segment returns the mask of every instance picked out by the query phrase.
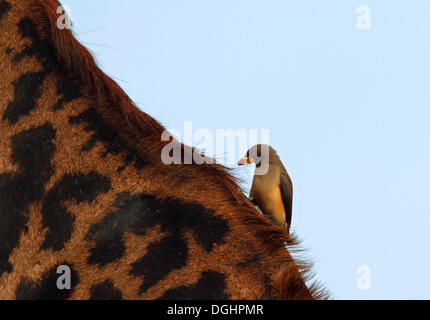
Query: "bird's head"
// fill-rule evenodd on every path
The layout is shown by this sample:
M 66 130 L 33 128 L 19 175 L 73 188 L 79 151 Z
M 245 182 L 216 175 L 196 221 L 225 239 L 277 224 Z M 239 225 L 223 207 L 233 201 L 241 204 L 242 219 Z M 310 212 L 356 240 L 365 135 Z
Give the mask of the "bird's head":
M 266 144 L 257 144 L 252 147 L 247 151 L 245 156 L 239 160 L 238 165 L 245 165 L 255 163 L 257 168 L 268 167 L 275 159 L 279 158 L 275 150 L 270 146 Z

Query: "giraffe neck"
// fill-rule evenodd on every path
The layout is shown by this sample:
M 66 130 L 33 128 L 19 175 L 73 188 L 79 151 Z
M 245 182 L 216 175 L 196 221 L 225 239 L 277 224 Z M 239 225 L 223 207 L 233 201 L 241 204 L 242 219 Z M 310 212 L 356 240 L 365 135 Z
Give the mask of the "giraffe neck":
M 69 57 L 67 52 L 60 53 L 55 46 L 64 46 L 60 41 L 69 41 L 75 46 L 81 46 L 73 37 L 70 30 L 53 30 L 60 34 L 60 40 L 56 42 L 40 34 L 49 33 L 44 29 L 57 26 L 48 23 L 43 29 L 34 22 L 39 18 L 33 8 L 38 1 L 1 0 L 3 25 L 7 32 L 1 39 L 1 69 L 7 94 L 0 98 L 0 115 L 4 126 L 15 127 L 41 125 L 48 121 L 58 123 L 63 127 L 69 125 L 75 128 L 67 133 L 69 140 L 78 140 L 79 134 L 97 128 L 97 132 L 92 134 L 82 148 L 88 150 L 93 148 L 98 140 L 108 145 L 105 155 L 109 153 L 115 154 L 126 153 L 126 159 L 119 171 L 130 163 L 134 163 L 140 169 L 146 161 L 142 155 L 129 145 L 136 144 L 136 140 L 145 141 L 149 136 L 153 139 L 158 137 L 162 128 L 156 121 L 138 111 L 123 91 L 96 66 L 94 60 L 83 47 Z M 133 134 L 129 132 L 133 130 L 130 119 L 136 123 L 139 119 L 132 118 L 135 114 L 140 115 L 141 120 L 138 124 L 141 130 Z M 120 108 L 125 104 L 132 111 L 126 120 L 123 115 L 125 111 Z M 73 64 L 90 66 L 88 70 L 81 70 Z M 55 1 L 46 1 L 41 4 Z
M 163 166 L 160 160 L 161 148 L 160 137 L 163 127 L 148 115 L 139 111 L 121 89 L 96 66 L 92 57 L 74 38 L 70 30 L 56 30 L 56 0 L 0 0 L 0 179 L 0 298 L 44 298 L 55 281 L 55 269 L 60 265 L 70 266 L 75 286 L 73 290 L 53 293 L 49 298 L 69 298 L 84 299 L 106 294 L 116 298 L 235 298 L 250 299 L 274 297 L 312 298 L 284 244 L 289 239 L 285 232 L 269 225 L 256 211 L 237 202 L 243 195 L 223 168 L 216 166 Z

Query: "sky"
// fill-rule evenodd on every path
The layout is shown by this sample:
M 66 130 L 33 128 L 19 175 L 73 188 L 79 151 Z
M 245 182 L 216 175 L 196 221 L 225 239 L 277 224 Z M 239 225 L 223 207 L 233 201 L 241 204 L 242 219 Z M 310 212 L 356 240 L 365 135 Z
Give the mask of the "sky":
M 184 133 L 184 123 L 191 120 L 193 130 L 204 129 L 214 133 L 221 129 L 269 130 L 271 145 L 277 150 L 293 181 L 294 197 L 292 228 L 303 242 L 307 257 L 314 261 L 315 277 L 329 289 L 335 299 L 430 299 L 430 258 L 428 246 L 430 242 L 430 137 L 429 133 L 430 97 L 430 0 L 370 0 L 366 1 L 344 0 L 227 0 L 125 0 L 62 1 L 69 8 L 75 34 L 94 54 L 102 69 L 121 85 L 138 107 L 154 117 L 167 127 Z M 235 173 L 244 180 L 244 188 L 248 190 L 252 179 L 252 168 L 238 168 Z M 245 149 L 223 150 L 224 156 L 233 154 L 236 161 Z

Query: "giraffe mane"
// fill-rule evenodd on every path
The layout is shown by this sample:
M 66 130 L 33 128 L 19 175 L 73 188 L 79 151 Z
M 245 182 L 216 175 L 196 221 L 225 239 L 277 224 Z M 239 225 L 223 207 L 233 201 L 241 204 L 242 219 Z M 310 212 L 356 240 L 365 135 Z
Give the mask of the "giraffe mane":
M 86 94 L 95 99 L 98 108 L 103 111 L 104 120 L 112 127 L 116 129 L 122 138 L 131 146 L 140 146 L 142 142 L 150 140 L 152 145 L 152 152 L 155 148 L 161 150 L 166 143 L 162 143 L 160 136 L 165 129 L 159 122 L 149 115 L 141 111 L 118 84 L 101 70 L 89 50 L 76 39 L 71 29 L 61 29 L 57 28 L 58 15 L 56 11 L 60 3 L 56 0 L 35 0 L 33 7 L 34 18 L 38 20 L 39 34 L 48 40 L 54 49 L 57 58 L 62 68 L 84 89 Z M 234 198 L 241 203 L 246 200 L 237 184 L 237 179 L 228 173 L 228 169 L 217 163 L 205 164 L 214 174 L 219 176 L 224 186 L 228 188 Z M 181 144 L 182 151 L 187 147 Z M 141 146 L 138 151 L 143 151 Z
M 150 151 L 161 153 L 161 149 L 167 143 L 160 140 L 161 135 L 165 129 L 159 122 L 149 115 L 141 111 L 119 85 L 100 69 L 89 50 L 76 39 L 71 29 L 57 29 L 57 8 L 61 5 L 58 0 L 33 0 L 32 5 L 32 17 L 37 23 L 38 31 L 41 36 L 50 43 L 61 68 L 68 73 L 86 94 L 97 102 L 98 109 L 102 110 L 101 114 L 106 122 L 115 129 L 128 145 L 136 147 L 138 154 Z M 285 228 L 279 227 L 269 223 L 262 215 L 258 213 L 237 183 L 237 178 L 230 174 L 230 169 L 220 164 L 214 163 L 200 165 L 205 168 L 202 174 L 211 175 L 217 178 L 221 185 L 227 189 L 231 195 L 231 201 L 233 205 L 241 207 L 240 230 L 259 240 L 260 246 L 259 251 L 270 261 L 282 266 L 274 280 L 273 286 L 278 292 L 281 299 L 307 298 L 312 299 L 324 299 L 329 297 L 329 292 L 315 281 L 309 288 L 304 284 L 314 276 L 310 273 L 311 264 L 307 261 L 292 257 L 289 252 L 301 252 L 298 241 L 287 233 Z M 150 146 L 145 146 L 141 141 L 150 142 Z M 186 148 L 191 148 L 181 144 L 182 151 Z M 287 244 L 289 251 L 285 249 Z

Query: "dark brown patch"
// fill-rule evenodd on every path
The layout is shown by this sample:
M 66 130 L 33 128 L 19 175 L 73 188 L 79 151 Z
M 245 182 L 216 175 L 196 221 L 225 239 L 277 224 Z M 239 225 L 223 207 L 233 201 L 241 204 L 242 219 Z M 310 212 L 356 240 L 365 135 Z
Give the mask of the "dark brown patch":
M 11 7 L 8 1 L 4 0 L 1 0 L 0 3 L 0 20 L 3 19 L 3 18 L 11 8 Z
M 51 164 L 51 159 L 55 150 L 54 140 L 56 133 L 51 124 L 48 123 L 44 125 L 24 131 L 12 137 L 11 141 L 12 145 L 12 162 L 18 165 L 18 172 L 0 173 L 0 275 L 4 272 L 12 270 L 12 265 L 8 262 L 10 253 L 17 246 L 21 232 L 23 231 L 28 220 L 28 206 L 35 201 L 40 200 L 43 195 L 45 185 L 49 180 L 53 172 Z
M 201 276 L 197 283 L 189 286 L 182 286 L 175 288 L 170 289 L 164 293 L 160 300 L 225 300 L 229 298 L 225 291 L 226 289 L 226 285 L 225 276 L 220 273 L 212 271 L 204 271 Z
M 103 282 L 92 286 L 91 289 L 91 293 L 90 300 L 121 300 L 122 298 L 122 293 L 119 289 L 115 288 L 115 287 L 111 280 L 107 279 L 109 280 L 107 280 Z
M 41 282 L 36 282 L 26 279 L 22 279 L 16 291 L 16 300 L 64 300 L 70 298 L 76 286 L 79 282 L 79 276 L 71 264 L 64 262 L 52 268 L 43 274 Z M 64 265 L 70 268 L 70 278 L 71 289 L 60 289 L 57 285 L 57 281 L 62 274 L 56 272 L 59 265 Z

